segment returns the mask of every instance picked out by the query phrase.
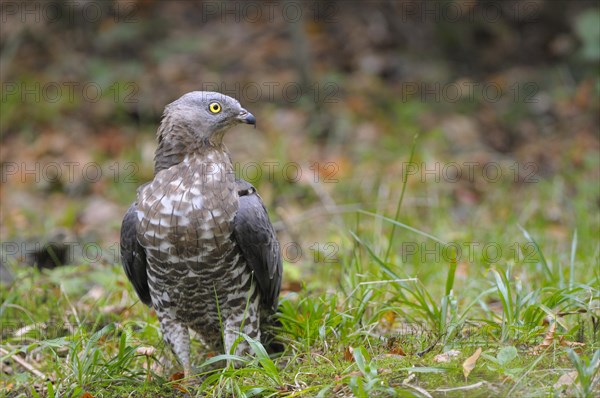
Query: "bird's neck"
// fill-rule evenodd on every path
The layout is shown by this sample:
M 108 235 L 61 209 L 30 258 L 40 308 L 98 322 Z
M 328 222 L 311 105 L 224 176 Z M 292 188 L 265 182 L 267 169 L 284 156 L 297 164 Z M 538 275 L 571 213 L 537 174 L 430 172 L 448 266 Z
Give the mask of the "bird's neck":
M 155 175 L 162 170 L 170 168 L 183 162 L 206 163 L 219 163 L 231 165 L 231 162 L 228 150 L 222 143 L 217 145 L 209 142 L 205 143 L 194 143 L 194 145 L 168 144 L 161 142 L 155 153 L 155 168 L 154 173 Z
M 204 159 L 210 163 L 210 158 L 219 158 L 221 154 L 230 163 L 228 150 L 222 142 L 222 135 L 212 139 L 207 138 L 203 140 L 193 138 L 195 135 L 186 130 L 190 127 L 175 124 L 170 121 L 168 117 L 162 120 L 158 133 L 158 146 L 155 153 L 155 175 L 162 170 L 167 169 L 183 162 L 186 158 L 190 159 L 195 158 L 201 161 Z
M 182 162 L 188 164 L 216 164 L 228 166 L 232 165 L 229 153 L 222 143 L 220 147 L 206 146 L 201 147 L 194 151 L 189 152 L 184 155 Z

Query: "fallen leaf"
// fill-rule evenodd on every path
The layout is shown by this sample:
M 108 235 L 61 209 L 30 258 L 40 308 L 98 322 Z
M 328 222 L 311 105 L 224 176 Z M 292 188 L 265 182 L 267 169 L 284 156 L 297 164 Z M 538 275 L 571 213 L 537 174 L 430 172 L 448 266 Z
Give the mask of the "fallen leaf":
M 572 371 L 562 375 L 554 385 L 553 387 L 558 390 L 562 390 L 562 387 L 566 386 L 570 386 L 574 384 L 574 383 L 577 378 L 577 371 Z
M 184 387 L 180 384 L 179 383 L 175 383 L 174 385 L 173 383 L 173 388 L 181 392 L 185 393 L 189 393 L 189 391 Z
M 466 380 L 473 369 L 474 369 L 477 361 L 482 351 L 481 347 L 479 347 L 475 352 L 475 353 L 468 358 L 463 362 L 463 373 L 465 377 Z
M 406 356 L 406 354 L 403 349 L 399 344 L 397 339 L 393 337 L 391 337 L 388 341 L 387 345 L 390 353 L 395 355 Z
M 217 356 L 217 352 L 213 351 L 211 351 L 206 354 L 206 358 L 209 359 L 214 357 Z
M 83 398 L 94 398 L 94 396 L 88 392 L 84 392 L 84 394 L 80 397 Z
M 433 359 L 434 362 L 441 363 L 445 363 L 449 362 L 454 358 L 455 358 L 461 354 L 461 352 L 457 350 L 448 350 L 450 351 L 440 354 L 436 355 Z
M 577 352 L 581 352 L 581 348 L 585 347 L 585 343 L 578 342 L 566 341 L 562 335 L 559 339 L 561 346 L 569 347 L 572 348 Z
M 174 381 L 182 380 L 184 377 L 184 373 L 182 372 L 176 372 L 170 376 L 169 380 L 173 382 Z M 173 388 L 184 393 L 188 393 L 188 391 L 184 386 L 179 383 L 173 383 Z
M 406 354 L 403 350 L 402 347 L 398 346 L 394 346 L 390 351 L 391 354 L 399 355 L 400 356 L 406 356 Z
M 560 336 L 556 337 L 555 333 L 556 329 L 556 322 L 550 321 L 550 325 L 542 343 L 536 346 L 532 350 L 531 354 L 538 354 L 547 349 L 557 340 L 561 346 L 569 347 L 577 350 L 585 346 L 584 343 L 568 341 L 564 339 L 564 336 Z
M 345 348 L 344 355 L 344 359 L 349 362 L 353 362 L 354 360 L 353 354 L 354 350 L 353 347 L 349 346 Z
M 539 353 L 550 347 L 554 341 L 556 328 L 556 322 L 550 322 L 550 325 L 548 330 L 544 338 L 543 342 L 539 345 L 534 347 L 533 352 L 535 354 Z

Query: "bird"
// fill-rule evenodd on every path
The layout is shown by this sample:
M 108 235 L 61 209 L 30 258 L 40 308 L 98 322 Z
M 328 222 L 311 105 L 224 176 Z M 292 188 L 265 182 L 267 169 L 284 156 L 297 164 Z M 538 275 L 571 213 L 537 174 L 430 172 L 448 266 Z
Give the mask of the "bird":
M 251 353 L 249 343 L 239 337 L 241 333 L 264 343 L 268 326 L 274 323 L 282 281 L 282 257 L 279 243 L 263 202 L 253 185 L 235 177 L 232 160 L 223 142 L 224 133 L 237 124 L 256 125 L 256 118 L 235 99 L 217 92 L 192 91 L 166 106 L 157 133 L 158 146 L 154 155 L 154 179 L 138 187 L 136 200 L 128 209 L 122 221 L 120 238 L 121 260 L 124 271 L 141 301 L 155 310 L 164 339 L 182 366 L 186 377 L 192 374 L 190 347 L 190 328 L 197 334 L 209 349 L 227 354 L 244 355 Z

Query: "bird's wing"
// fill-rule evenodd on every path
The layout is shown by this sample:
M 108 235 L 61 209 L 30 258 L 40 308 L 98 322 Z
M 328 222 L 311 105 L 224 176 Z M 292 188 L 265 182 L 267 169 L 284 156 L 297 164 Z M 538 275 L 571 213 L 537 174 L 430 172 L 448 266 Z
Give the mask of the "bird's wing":
M 279 243 L 276 237 L 274 229 L 270 221 L 265 207 L 260 197 L 253 186 L 244 180 L 236 180 L 239 197 L 239 209 L 234 220 L 234 236 L 248 264 L 254 273 L 254 277 L 261 292 L 263 304 L 274 311 L 277 307 L 282 278 L 282 260 Z
M 136 203 L 133 203 L 124 216 L 121 228 L 121 237 L 120 241 L 121 259 L 124 270 L 135 290 L 142 302 L 150 306 L 151 300 L 146 269 L 147 265 L 145 249 L 138 243 L 137 234 L 137 208 Z

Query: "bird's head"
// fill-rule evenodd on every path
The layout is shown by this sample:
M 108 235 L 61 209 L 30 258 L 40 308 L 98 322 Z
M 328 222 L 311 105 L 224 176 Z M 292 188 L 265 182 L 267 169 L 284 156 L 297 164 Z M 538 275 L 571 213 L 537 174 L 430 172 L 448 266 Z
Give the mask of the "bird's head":
M 157 134 L 159 145 L 156 155 L 156 168 L 160 169 L 179 162 L 178 158 L 201 147 L 214 146 L 220 146 L 225 132 L 230 128 L 241 123 L 250 124 L 256 126 L 256 120 L 254 116 L 240 105 L 239 101 L 226 95 L 216 92 L 194 91 L 186 94 L 165 107 L 162 120 Z M 158 165 L 160 160 L 165 165 Z
M 186 94 L 165 107 L 162 124 L 186 130 L 195 139 L 201 141 L 207 140 L 214 144 L 220 144 L 226 130 L 235 125 L 242 123 L 256 125 L 256 118 L 239 104 L 236 99 L 217 92 L 194 91 Z M 164 138 L 167 138 L 169 131 L 164 131 Z

